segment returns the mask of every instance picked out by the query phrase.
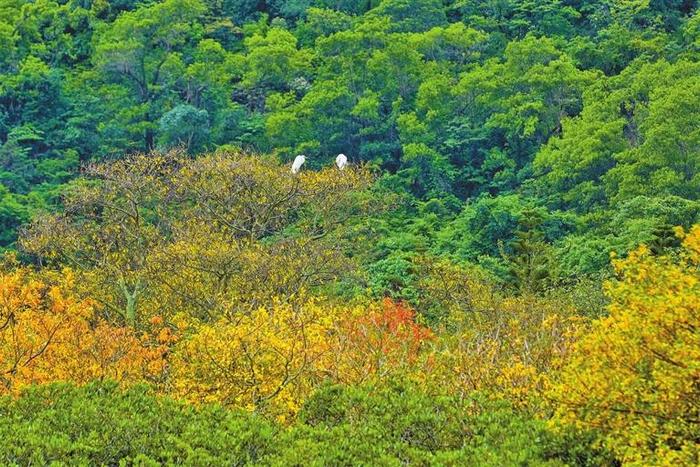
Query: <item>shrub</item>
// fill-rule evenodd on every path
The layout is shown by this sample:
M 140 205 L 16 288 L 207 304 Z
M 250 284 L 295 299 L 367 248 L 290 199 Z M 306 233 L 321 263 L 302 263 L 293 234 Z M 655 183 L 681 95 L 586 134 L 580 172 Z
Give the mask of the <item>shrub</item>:
M 6 396 L 0 403 L 0 465 L 47 465 L 56 462 L 71 465 L 117 465 L 134 463 L 140 465 L 237 465 L 256 462 L 272 446 L 276 430 L 272 425 L 253 415 L 230 411 L 211 405 L 196 408 L 170 399 L 156 397 L 146 386 L 138 385 L 122 391 L 115 382 L 96 382 L 80 387 L 61 382 L 27 389 L 16 401 Z

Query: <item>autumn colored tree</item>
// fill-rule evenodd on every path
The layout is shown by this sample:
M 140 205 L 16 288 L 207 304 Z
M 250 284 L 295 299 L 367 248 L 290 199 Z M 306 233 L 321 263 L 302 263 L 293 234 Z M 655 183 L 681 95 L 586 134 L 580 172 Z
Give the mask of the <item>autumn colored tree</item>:
M 161 382 L 166 366 L 164 357 L 174 337 L 168 329 L 154 321 L 153 329 L 156 334 L 137 334 L 130 328 L 113 326 L 96 316 L 94 302 L 74 295 L 75 276 L 70 270 L 41 276 L 26 269 L 18 268 L 12 271 L 0 273 L 0 374 L 0 392 L 15 392 L 27 385 L 62 380 L 82 384 L 94 379 L 108 378 L 123 382 Z
M 273 415 L 284 421 L 293 417 L 306 399 L 322 381 L 356 384 L 368 380 L 379 381 L 398 374 L 415 375 L 425 381 L 427 365 L 420 351 L 433 336 L 429 329 L 416 323 L 414 310 L 388 300 L 376 305 L 341 306 L 309 299 L 305 304 L 293 306 L 281 303 L 207 325 L 193 324 L 172 354 L 172 385 L 177 395 L 196 402 L 217 402 Z
M 372 177 L 362 166 L 344 170 L 305 171 L 295 177 L 274 159 L 233 153 L 218 153 L 193 160 L 178 152 L 165 154 L 138 155 L 107 164 L 91 166 L 87 173 L 88 178 L 75 183 L 66 195 L 64 213 L 38 217 L 23 236 L 22 246 L 46 265 L 70 265 L 80 276 L 85 293 L 102 303 L 106 319 L 141 326 L 153 316 L 170 317 L 178 313 L 211 321 L 241 311 L 249 312 L 283 297 L 295 297 L 302 291 L 327 283 L 352 272 L 352 262 L 345 257 L 349 239 L 344 235 L 375 202 L 363 195 Z
M 235 321 L 223 320 L 207 325 L 194 326 L 176 349 L 172 364 L 172 383 L 175 394 L 193 402 L 219 402 L 227 406 L 259 411 L 286 420 L 295 414 L 320 378 L 316 367 L 318 361 L 329 349 L 325 343 L 340 313 L 337 308 L 310 302 L 297 309 L 283 304 L 268 308 L 261 308 L 249 314 L 240 314 Z
M 435 337 L 430 329 L 418 323 L 415 311 L 400 303 L 385 299 L 382 303 L 357 310 L 353 313 L 349 313 L 338 323 L 338 327 L 329 339 L 330 350 L 324 357 L 323 372 L 334 381 L 349 384 L 356 384 L 369 380 L 381 380 L 397 374 L 424 376 L 429 369 L 429 354 L 425 351 L 427 346 Z
M 86 179 L 77 181 L 66 190 L 63 212 L 37 216 L 20 241 L 24 249 L 37 256 L 41 264 L 48 266 L 70 266 L 80 277 L 78 284 L 86 294 L 99 302 L 106 319 L 134 325 L 138 322 L 137 308 L 147 290 L 146 266 L 149 253 L 168 238 L 168 204 L 163 202 L 170 189 L 167 182 L 178 162 L 179 155 L 168 157 L 155 155 L 134 157 L 102 165 L 96 164 L 86 167 Z
M 512 297 L 506 296 L 478 269 L 470 269 L 442 261 L 426 258 L 419 264 L 423 275 L 419 287 L 424 297 L 422 307 L 442 310 L 438 333 L 440 338 L 436 343 L 434 368 L 431 377 L 440 384 L 465 397 L 473 391 L 488 391 L 510 400 L 517 407 L 539 410 L 546 385 L 546 375 L 559 367 L 561 359 L 568 354 L 575 332 L 585 320 L 578 314 L 575 305 L 559 297 L 545 297 L 529 294 Z
M 604 441 L 624 463 L 652 465 L 696 465 L 700 460 L 700 369 L 700 226 L 695 226 L 687 233 L 677 231 L 684 241 L 679 252 L 656 256 L 644 245 L 626 258 L 613 261 L 619 278 L 607 284 L 607 290 L 611 300 L 608 316 L 594 322 L 592 328 L 582 336 L 551 395 L 558 404 L 558 421 L 601 430 Z

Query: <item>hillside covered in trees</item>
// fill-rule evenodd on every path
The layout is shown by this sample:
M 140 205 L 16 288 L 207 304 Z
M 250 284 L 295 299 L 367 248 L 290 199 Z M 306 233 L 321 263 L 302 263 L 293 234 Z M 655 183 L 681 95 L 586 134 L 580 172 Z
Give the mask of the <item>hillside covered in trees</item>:
M 4 465 L 699 465 L 700 459 L 700 18 L 696 0 L 0 0 L 0 463 Z M 299 171 L 290 168 L 300 154 L 307 156 Z M 336 167 L 336 155 L 347 155 L 347 167 Z

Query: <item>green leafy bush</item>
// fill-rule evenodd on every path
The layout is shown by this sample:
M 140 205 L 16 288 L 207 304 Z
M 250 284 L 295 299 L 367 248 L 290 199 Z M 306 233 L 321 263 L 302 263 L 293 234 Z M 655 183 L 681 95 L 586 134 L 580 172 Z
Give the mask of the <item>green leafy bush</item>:
M 428 393 L 417 385 L 398 380 L 377 384 L 369 383 L 359 386 L 324 386 L 308 400 L 296 422 L 286 428 L 253 414 L 231 411 L 212 405 L 193 407 L 155 394 L 145 385 L 122 389 L 114 382 L 95 382 L 82 387 L 61 383 L 29 388 L 17 398 L 6 397 L 0 400 L 0 464 L 5 465 L 261 465 L 269 466 L 306 465 L 494 465 L 601 465 L 609 461 L 605 454 L 592 449 L 590 436 L 551 433 L 544 422 L 513 410 L 507 404 L 479 396 L 463 399 Z
M 265 460 L 273 465 L 491 465 L 601 465 L 608 461 L 606 455 L 591 448 L 590 439 L 584 436 L 556 435 L 547 430 L 545 422 L 515 411 L 506 404 L 480 395 L 464 399 L 427 393 L 416 385 L 399 381 L 380 384 L 367 384 L 359 387 L 327 386 L 318 391 L 306 404 L 296 425 L 281 435 L 280 450 Z
M 257 462 L 274 444 L 276 427 L 253 415 L 228 411 L 216 406 L 191 407 L 170 399 L 157 397 L 145 386 L 136 386 L 123 391 L 114 382 L 96 382 L 83 387 L 60 383 L 30 388 L 16 400 L 6 397 L 0 403 L 0 464 L 7 465 L 155 465 L 237 465 Z

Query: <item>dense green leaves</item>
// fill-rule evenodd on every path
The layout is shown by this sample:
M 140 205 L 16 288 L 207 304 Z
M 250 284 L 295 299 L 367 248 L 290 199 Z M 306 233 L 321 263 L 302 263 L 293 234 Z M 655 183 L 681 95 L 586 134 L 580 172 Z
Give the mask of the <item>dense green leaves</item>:
M 606 460 L 605 454 L 592 450 L 586 437 L 575 443 L 569 437 L 550 433 L 543 422 L 515 412 L 506 404 L 477 397 L 466 400 L 426 393 L 415 385 L 397 381 L 381 386 L 371 384 L 353 388 L 333 386 L 323 388 L 307 402 L 297 423 L 285 429 L 252 414 L 233 412 L 214 406 L 194 407 L 155 395 L 143 385 L 124 390 L 110 382 L 92 383 L 83 387 L 60 383 L 28 389 L 17 400 L 3 399 L 0 411 L 4 423 L 0 424 L 0 460 L 7 465 L 46 464 L 51 463 L 117 465 L 134 463 L 140 465 L 386 465 L 466 464 L 493 465 L 564 465 L 573 462 L 579 465 L 598 465 Z
M 551 140 L 536 157 L 535 165 L 546 174 L 540 180 L 545 191 L 561 199 L 558 204 L 585 210 L 595 206 L 615 205 L 639 195 L 675 195 L 690 199 L 698 199 L 697 167 L 700 144 L 696 104 L 699 90 L 697 64 L 685 61 L 670 64 L 664 61 L 653 64 L 640 64 L 614 78 L 604 79 L 588 90 L 582 115 L 564 122 L 562 137 Z
M 137 386 L 125 391 L 120 390 L 116 383 L 93 383 L 81 388 L 59 383 L 28 390 L 19 400 L 4 399 L 0 411 L 3 421 L 0 425 L 0 460 L 7 465 L 48 464 L 57 462 L 74 465 L 79 464 L 118 465 L 122 462 L 144 465 L 186 465 L 254 463 L 269 451 L 276 430 L 266 422 L 254 416 L 230 412 L 214 406 L 197 408 L 163 398 L 156 398 L 146 386 Z

